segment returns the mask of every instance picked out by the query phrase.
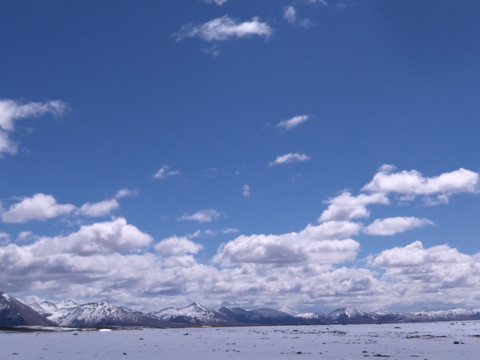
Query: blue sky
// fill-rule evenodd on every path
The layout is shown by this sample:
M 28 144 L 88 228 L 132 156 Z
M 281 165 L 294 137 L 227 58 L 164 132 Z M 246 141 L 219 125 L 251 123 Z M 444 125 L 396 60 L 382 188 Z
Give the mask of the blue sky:
M 269 306 L 294 312 L 331 309 L 342 305 L 373 309 L 412 309 L 478 306 L 480 284 L 479 121 L 479 3 L 474 1 L 449 1 L 223 0 L 117 1 L 113 4 L 93 1 L 21 1 L 0 3 L 0 65 L 0 290 L 22 297 L 33 295 L 51 299 L 103 300 L 148 310 L 195 301 L 212 306 Z

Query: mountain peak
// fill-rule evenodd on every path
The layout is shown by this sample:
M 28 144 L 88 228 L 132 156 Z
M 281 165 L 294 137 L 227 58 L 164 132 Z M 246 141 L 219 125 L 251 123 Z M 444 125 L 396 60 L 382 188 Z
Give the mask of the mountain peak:
M 30 307 L 24 304 L 18 300 L 5 293 L 0 292 L 0 324 L 4 326 L 21 326 L 28 325 L 50 326 L 54 324 L 48 320 L 42 315 Z

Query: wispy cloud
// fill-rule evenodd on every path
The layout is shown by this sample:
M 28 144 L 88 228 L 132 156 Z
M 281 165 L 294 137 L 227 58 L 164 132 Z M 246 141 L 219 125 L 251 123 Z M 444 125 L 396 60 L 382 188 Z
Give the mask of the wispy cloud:
M 253 17 L 251 21 L 239 22 L 241 21 L 233 19 L 226 15 L 225 16 L 217 18 L 203 24 L 199 25 L 188 24 L 183 26 L 174 36 L 177 41 L 187 38 L 194 38 L 196 37 L 206 41 L 221 41 L 228 40 L 232 38 L 243 38 L 255 36 L 260 36 L 265 38 L 269 38 L 273 32 L 272 28 L 265 22 L 261 22 L 259 17 Z
M 295 153 L 290 153 L 283 155 L 279 156 L 273 161 L 268 164 L 271 166 L 273 166 L 287 164 L 295 162 L 303 162 L 311 159 L 310 158 L 310 157 L 305 154 Z
M 116 199 L 119 199 L 127 197 L 134 196 L 138 194 L 138 190 L 122 189 L 118 191 L 117 192 L 115 196 Z
M 328 2 L 325 0 L 307 0 L 308 3 L 317 3 L 321 4 L 325 6 L 328 6 Z
M 251 192 L 250 191 L 250 186 L 246 184 L 242 186 L 242 195 L 245 197 L 250 197 Z
M 292 5 L 288 5 L 284 10 L 284 17 L 286 21 L 293 24 L 294 23 L 295 23 L 297 19 L 297 15 L 295 7 Z
M 165 164 L 152 176 L 156 179 L 166 179 L 166 178 L 174 176 L 182 174 L 181 173 L 181 171 L 179 169 L 175 170 L 171 170 L 169 166 Z
M 22 103 L 12 100 L 7 99 L 5 100 L 0 100 L 0 159 L 5 154 L 15 154 L 18 149 L 18 145 L 9 137 L 15 129 L 15 122 L 21 119 L 39 117 L 48 114 L 52 114 L 56 116 L 62 115 L 67 111 L 68 107 L 64 102 L 57 100 L 45 102 L 38 102 Z
M 10 236 L 9 234 L 4 232 L 0 232 L 0 246 L 6 246 L 10 241 Z
M 184 215 L 178 218 L 176 218 L 180 221 L 196 221 L 200 223 L 209 223 L 217 219 L 221 216 L 221 213 L 213 209 L 204 209 L 192 214 L 185 213 Z
M 286 7 L 285 6 L 283 16 L 284 18 L 288 23 L 298 25 L 306 28 L 311 26 L 312 22 L 307 18 L 300 19 L 298 16 L 296 8 L 292 5 L 290 5 Z
M 91 204 L 92 203 L 86 203 L 79 208 L 76 212 L 78 215 L 82 215 L 92 217 L 99 217 L 109 215 L 111 212 L 119 207 L 119 202 L 115 199 L 107 199 L 102 201 Z
M 276 124 L 276 127 L 287 131 L 292 129 L 307 121 L 308 121 L 309 117 L 308 115 L 298 115 L 290 119 L 281 121 L 280 122 Z
M 214 3 L 220 6 L 227 2 L 229 0 L 203 0 L 207 3 Z

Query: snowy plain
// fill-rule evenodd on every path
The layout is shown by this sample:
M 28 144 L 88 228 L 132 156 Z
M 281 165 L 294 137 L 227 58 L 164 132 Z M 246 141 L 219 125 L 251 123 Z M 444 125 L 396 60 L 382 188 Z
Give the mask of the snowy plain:
M 463 322 L 413 323 L 370 325 L 344 325 L 277 326 L 162 329 L 139 329 L 106 331 L 20 332 L 0 331 L 0 359 L 30 360 L 35 359 L 121 359 L 235 359 L 239 360 L 266 359 L 358 359 L 387 357 L 393 359 L 478 359 L 480 348 L 480 321 L 465 321 Z

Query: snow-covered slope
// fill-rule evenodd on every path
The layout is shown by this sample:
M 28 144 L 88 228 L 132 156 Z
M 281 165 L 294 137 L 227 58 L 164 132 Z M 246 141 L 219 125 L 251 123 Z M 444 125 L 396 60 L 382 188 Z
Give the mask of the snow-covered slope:
M 157 319 L 170 322 L 176 325 L 233 325 L 237 322 L 225 314 L 210 308 L 207 308 L 197 303 L 193 303 L 183 308 L 176 308 L 172 307 L 147 314 Z
M 54 324 L 48 320 L 42 315 L 28 306 L 22 303 L 16 299 L 0 291 L 0 326 L 22 326 L 26 325 L 28 326 L 32 325 L 39 326 L 50 326 Z
M 378 323 L 379 319 L 378 314 L 374 313 L 367 313 L 355 308 L 349 308 L 345 308 L 337 309 L 327 314 L 327 319 L 334 323 L 357 324 L 364 323 L 362 324 L 373 323 Z
M 194 303 L 182 308 L 172 307 L 148 314 L 112 305 L 103 301 L 94 303 L 80 304 L 72 300 L 66 300 L 57 304 L 37 298 L 30 305 L 33 309 L 27 307 L 17 301 L 16 309 L 23 307 L 22 314 L 27 314 L 29 321 L 19 320 L 12 308 L 12 298 L 3 294 L 0 297 L 0 322 L 6 323 L 7 316 L 11 324 L 14 317 L 17 324 L 32 324 L 31 319 L 40 324 L 42 319 L 46 321 L 40 314 L 44 315 L 47 319 L 60 326 L 142 326 L 169 327 L 199 325 L 208 325 L 229 326 L 246 324 L 253 325 L 293 325 L 316 324 L 363 324 L 386 323 L 425 322 L 467 320 L 480 320 L 480 309 L 473 310 L 457 309 L 438 311 L 429 311 L 402 313 L 384 312 L 366 312 L 353 308 L 345 308 L 337 309 L 329 313 L 304 313 L 293 316 L 287 313 L 267 308 L 252 310 L 246 310 L 239 308 L 223 308 L 216 310 Z
M 132 310 L 122 307 L 118 307 L 103 301 L 94 303 L 80 304 L 73 300 L 67 300 L 57 304 L 46 301 L 32 303 L 31 306 L 46 316 L 52 322 L 60 326 L 164 326 L 165 323 L 140 312 Z
M 480 319 L 480 309 L 470 310 L 460 309 L 455 309 L 435 311 L 428 311 L 416 312 L 404 313 L 400 315 L 407 321 L 411 321 L 414 322 L 419 321 L 423 322 L 436 321 L 442 321 L 465 320 L 471 320 Z

